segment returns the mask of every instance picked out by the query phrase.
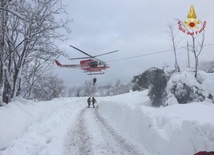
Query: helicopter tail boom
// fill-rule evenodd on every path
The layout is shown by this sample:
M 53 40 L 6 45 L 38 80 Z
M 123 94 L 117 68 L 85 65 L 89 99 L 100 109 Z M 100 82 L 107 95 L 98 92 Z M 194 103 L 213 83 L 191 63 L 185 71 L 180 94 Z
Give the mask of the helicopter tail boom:
M 59 61 L 55 60 L 55 62 L 58 67 L 71 68 L 80 68 L 80 65 L 76 64 L 68 64 L 62 65 Z

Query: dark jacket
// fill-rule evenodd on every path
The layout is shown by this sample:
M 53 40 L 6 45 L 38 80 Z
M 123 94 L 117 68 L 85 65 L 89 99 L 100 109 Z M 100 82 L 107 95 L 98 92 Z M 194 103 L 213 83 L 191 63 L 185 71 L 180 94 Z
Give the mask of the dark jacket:
M 92 98 L 92 102 L 93 104 L 97 102 L 95 98 L 93 96 Z
M 89 105 L 91 101 L 91 97 L 90 96 L 87 100 L 87 102 Z

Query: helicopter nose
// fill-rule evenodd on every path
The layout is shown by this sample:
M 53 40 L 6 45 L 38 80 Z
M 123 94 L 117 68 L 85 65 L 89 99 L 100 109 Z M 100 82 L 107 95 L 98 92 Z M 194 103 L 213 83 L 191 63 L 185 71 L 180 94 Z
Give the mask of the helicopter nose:
M 106 68 L 110 68 L 110 66 L 106 64 L 105 65 Z

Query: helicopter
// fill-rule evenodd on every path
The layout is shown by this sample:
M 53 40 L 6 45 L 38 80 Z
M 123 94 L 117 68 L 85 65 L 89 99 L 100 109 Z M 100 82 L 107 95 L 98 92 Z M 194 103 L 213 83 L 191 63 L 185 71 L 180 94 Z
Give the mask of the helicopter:
M 60 67 L 69 68 L 79 68 L 83 70 L 85 72 L 89 74 L 87 75 L 104 74 L 104 70 L 106 70 L 106 69 L 111 67 L 103 61 L 99 59 L 96 58 L 99 56 L 101 56 L 117 52 L 119 51 L 117 50 L 109 52 L 108 52 L 94 56 L 91 55 L 85 52 L 74 46 L 70 45 L 70 47 L 71 47 L 86 55 L 87 57 L 70 58 L 68 58 L 69 60 L 84 59 L 79 61 L 81 62 L 78 64 L 62 64 L 57 60 L 55 60 L 56 65 Z

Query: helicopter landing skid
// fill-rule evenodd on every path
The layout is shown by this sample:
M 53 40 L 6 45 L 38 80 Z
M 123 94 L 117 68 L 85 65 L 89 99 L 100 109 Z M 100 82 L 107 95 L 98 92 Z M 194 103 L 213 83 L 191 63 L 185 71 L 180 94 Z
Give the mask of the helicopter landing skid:
M 104 72 L 96 72 L 94 73 L 90 73 L 86 75 L 95 75 L 104 74 Z

